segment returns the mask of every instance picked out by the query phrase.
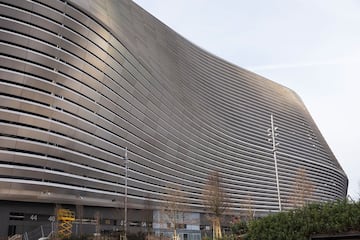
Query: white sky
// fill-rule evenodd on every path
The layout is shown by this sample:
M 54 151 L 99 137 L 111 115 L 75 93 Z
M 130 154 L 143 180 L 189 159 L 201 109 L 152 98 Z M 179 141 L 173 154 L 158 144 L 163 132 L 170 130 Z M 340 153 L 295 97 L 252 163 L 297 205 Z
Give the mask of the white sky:
M 355 199 L 359 199 L 360 187 L 360 165 L 359 161 L 360 153 L 360 94 L 360 65 L 360 0 L 221 0 L 134 0 L 143 8 L 187 39 L 206 50 L 228 61 L 252 71 L 295 90 L 301 97 L 335 155 L 347 174 L 349 181 L 349 194 Z

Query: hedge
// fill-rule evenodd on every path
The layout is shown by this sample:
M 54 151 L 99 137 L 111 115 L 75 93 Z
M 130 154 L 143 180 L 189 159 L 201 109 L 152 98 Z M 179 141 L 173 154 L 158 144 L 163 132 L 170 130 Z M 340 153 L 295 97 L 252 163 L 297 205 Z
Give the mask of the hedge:
M 308 240 L 311 234 L 331 234 L 354 231 L 360 231 L 360 202 L 350 202 L 347 200 L 341 200 L 334 202 L 330 202 L 321 204 L 317 203 L 309 204 L 301 208 L 266 216 L 266 217 L 256 220 L 250 222 L 248 226 L 248 234 L 246 239 L 251 240 L 292 240 Z

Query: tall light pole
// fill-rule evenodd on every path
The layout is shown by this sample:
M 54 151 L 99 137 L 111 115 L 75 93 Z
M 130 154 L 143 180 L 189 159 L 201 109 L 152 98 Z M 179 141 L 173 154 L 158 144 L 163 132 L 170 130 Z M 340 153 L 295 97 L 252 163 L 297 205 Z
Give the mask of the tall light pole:
M 268 136 L 272 138 L 267 139 L 269 140 L 267 141 L 272 142 L 273 150 L 272 148 L 273 153 L 275 168 L 276 180 L 278 197 L 279 207 L 279 211 L 282 211 L 281 202 L 280 190 L 279 183 L 279 179 L 277 161 L 277 148 L 279 144 L 279 142 L 276 142 L 276 136 L 278 136 L 278 133 L 276 133 L 278 127 L 274 127 L 274 123 L 273 114 L 271 114 L 271 128 L 270 128 L 267 129 L 268 133 Z
M 124 210 L 124 239 L 127 240 L 127 214 L 127 205 L 128 183 L 128 161 L 127 150 L 127 146 L 125 149 L 125 154 L 124 158 L 125 162 L 125 187 Z

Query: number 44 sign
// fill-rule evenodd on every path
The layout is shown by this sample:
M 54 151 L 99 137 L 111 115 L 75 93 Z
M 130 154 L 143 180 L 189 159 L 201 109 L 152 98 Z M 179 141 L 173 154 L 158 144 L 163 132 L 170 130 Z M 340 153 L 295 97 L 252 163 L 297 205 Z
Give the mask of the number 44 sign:
M 50 215 L 45 216 L 47 215 L 30 214 L 32 215 L 28 215 L 29 219 L 32 221 L 44 221 L 46 219 L 51 222 L 55 222 L 56 221 L 56 217 L 53 215 L 48 216 Z

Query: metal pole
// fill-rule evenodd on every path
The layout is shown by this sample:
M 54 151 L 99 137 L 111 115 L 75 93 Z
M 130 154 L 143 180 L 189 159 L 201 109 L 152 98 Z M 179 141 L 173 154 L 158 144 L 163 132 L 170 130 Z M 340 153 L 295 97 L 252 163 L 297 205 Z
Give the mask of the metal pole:
M 128 163 L 127 150 L 127 146 L 125 149 L 125 154 L 124 158 L 125 162 L 125 191 L 124 208 L 124 239 L 126 240 L 127 238 L 126 233 L 127 235 L 127 203 L 128 185 Z
M 273 116 L 271 113 L 271 124 L 272 134 L 273 152 L 275 168 L 276 180 L 277 188 L 278 198 L 279 206 L 279 210 L 282 211 L 281 202 L 280 192 L 279 181 L 278 171 L 277 162 L 277 144 L 275 140 L 275 130 Z
M 44 232 L 42 224 L 40 227 L 41 229 L 42 237 L 44 237 Z

